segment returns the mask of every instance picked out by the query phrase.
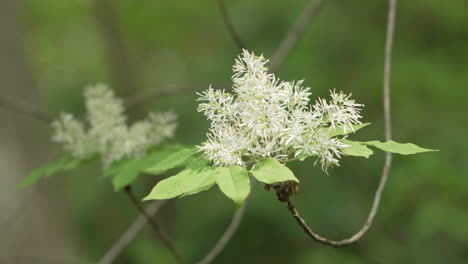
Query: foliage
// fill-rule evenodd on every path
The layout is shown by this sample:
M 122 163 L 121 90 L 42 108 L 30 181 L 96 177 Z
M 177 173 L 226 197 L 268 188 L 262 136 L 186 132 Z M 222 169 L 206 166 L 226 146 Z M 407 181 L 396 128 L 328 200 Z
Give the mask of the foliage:
M 186 166 L 181 172 L 158 183 L 144 200 L 167 199 L 195 194 L 207 190 L 216 184 L 224 194 L 240 206 L 250 193 L 250 176 L 267 185 L 289 181 L 300 182 L 285 163 L 298 159 L 302 161 L 311 156 L 318 156 L 324 170 L 333 165 L 337 165 L 340 155 L 368 157 L 374 153 L 366 146 L 372 146 L 385 151 L 406 155 L 432 151 L 409 143 L 403 144 L 392 141 L 352 141 L 346 138 L 349 134 L 369 125 L 360 123 L 359 111 L 361 106 L 342 93 L 332 92 L 332 102 L 320 99 L 312 106 L 308 107 L 309 88 L 302 88 L 302 82 L 279 82 L 264 65 L 269 61 L 245 50 L 234 66 L 234 87 L 237 97 L 211 89 L 201 94 L 201 103 L 199 109 L 213 122 L 208 136 L 209 140 L 198 147 L 185 147 L 173 145 L 153 149 L 145 154 L 145 148 L 159 144 L 164 137 L 171 136 L 175 127 L 166 122 L 154 123 L 160 127 L 147 131 L 154 125 L 150 123 L 137 123 L 129 130 L 125 125 L 122 103 L 104 85 L 86 89 L 87 107 L 91 127 L 89 133 L 85 133 L 83 125 L 69 115 L 54 123 L 55 131 L 54 140 L 62 143 L 71 155 L 54 163 L 43 166 L 32 173 L 22 182 L 21 187 L 31 184 L 43 176 L 48 176 L 58 171 L 76 167 L 82 160 L 98 153 L 104 157 L 105 176 L 112 176 L 113 188 L 118 191 L 134 182 L 142 172 L 157 175 L 177 167 Z M 123 131 L 144 131 L 143 134 L 119 134 Z
M 374 153 L 367 145 L 389 152 L 407 155 L 430 151 L 412 144 L 402 144 L 392 141 L 385 142 L 375 141 L 360 142 L 348 140 L 347 135 L 369 125 L 360 123 L 359 109 L 362 105 L 357 104 L 344 94 L 332 92 L 332 103 L 320 98 L 315 105 L 308 108 L 309 95 L 308 88 L 301 87 L 302 82 L 292 83 L 278 81 L 273 74 L 269 74 L 265 65 L 268 61 L 244 50 L 243 55 L 237 59 L 233 69 L 234 90 L 238 97 L 219 91 L 214 91 L 211 87 L 201 95 L 201 101 L 207 101 L 200 104 L 199 108 L 211 121 L 211 128 L 208 134 L 208 140 L 199 147 L 204 155 L 195 159 L 207 158 L 215 167 L 211 167 L 207 162 L 198 163 L 198 166 L 189 165 L 180 173 L 157 184 L 144 200 L 165 199 L 197 193 L 206 190 L 216 183 L 224 194 L 233 200 L 237 205 L 242 204 L 250 190 L 248 176 L 254 176 L 258 181 L 269 184 L 291 181 L 300 182 L 285 164 L 294 159 L 303 160 L 310 156 L 318 156 L 324 170 L 333 165 L 337 165 L 341 155 L 368 157 Z M 168 156 L 165 164 L 180 164 L 179 160 L 185 161 L 189 156 L 194 155 L 196 151 L 186 150 L 175 155 Z M 153 171 L 158 172 L 159 166 L 154 166 Z

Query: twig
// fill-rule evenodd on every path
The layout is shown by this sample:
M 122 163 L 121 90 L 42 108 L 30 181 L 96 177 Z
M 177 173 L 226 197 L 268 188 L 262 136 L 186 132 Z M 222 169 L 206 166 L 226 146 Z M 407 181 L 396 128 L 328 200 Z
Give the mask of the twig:
M 0 263 L 16 264 L 33 263 L 55 264 L 91 264 L 91 262 L 84 261 L 77 259 L 73 259 L 66 257 L 58 257 L 38 256 L 16 256 L 7 258 L 0 257 Z
M 304 10 L 301 16 L 297 20 L 295 25 L 289 31 L 285 38 L 281 42 L 279 46 L 272 57 L 270 67 L 271 72 L 277 72 L 283 64 L 287 57 L 291 51 L 295 46 L 298 40 L 303 34 L 307 27 L 315 16 L 316 16 L 324 0 L 311 0 L 308 5 Z
M 315 16 L 324 0 L 311 0 L 301 16 L 299 18 L 294 26 L 282 41 L 275 52 L 271 61 L 270 68 L 272 72 L 277 72 L 284 62 L 290 52 L 304 32 L 307 26 Z M 178 89 L 166 92 L 157 90 L 154 90 L 126 98 L 126 105 L 129 109 L 147 102 L 159 96 L 170 96 L 175 95 L 186 94 L 188 93 Z M 231 36 L 236 45 L 240 49 L 247 48 L 247 47 L 236 30 L 228 14 L 224 0 L 218 0 L 218 4 L 221 15 L 223 19 L 224 25 Z
M 120 237 L 104 255 L 99 261 L 98 264 L 109 264 L 113 263 L 120 254 L 134 239 L 143 228 L 147 222 L 145 216 L 141 213 Z M 145 209 L 148 215 L 153 216 L 157 214 L 162 206 L 168 201 L 165 200 L 163 201 L 155 201 Z
M 124 99 L 124 103 L 127 109 L 130 110 L 136 107 L 146 103 L 153 99 L 157 99 L 161 97 L 165 97 L 166 98 L 170 96 L 185 95 L 194 95 L 196 91 L 188 91 L 183 89 L 181 85 L 175 85 L 170 88 L 166 90 L 162 91 L 159 89 L 150 89 L 142 92 L 135 95 L 129 96 Z
M 240 224 L 246 209 L 247 205 L 248 199 L 244 201 L 244 202 L 241 208 L 235 212 L 232 219 L 230 224 L 221 237 L 216 243 L 215 245 L 203 259 L 196 263 L 198 264 L 209 264 L 222 252 L 225 247 L 237 230 Z
M 138 198 L 135 196 L 131 188 L 131 186 L 126 186 L 125 189 L 124 189 L 129 198 L 135 206 L 140 212 L 143 215 L 147 222 L 152 228 L 156 233 L 163 243 L 171 252 L 179 264 L 183 263 L 183 260 L 181 256 L 176 249 L 174 245 L 167 235 L 161 228 L 155 219 L 152 218 L 141 205 Z
M 34 185 L 31 191 L 27 194 L 25 198 L 22 198 L 18 205 L 8 217 L 7 216 L 1 225 L 0 228 L 1 231 L 7 232 L 11 229 L 12 225 L 16 224 L 23 214 L 25 214 L 29 207 L 33 204 L 34 198 L 38 196 L 40 189 L 41 185 L 37 184 L 35 185 Z
M 224 0 L 218 0 L 218 4 L 219 10 L 223 20 L 223 22 L 230 35 L 237 46 L 240 50 L 241 50 L 247 47 L 246 46 L 242 40 L 240 36 L 235 29 L 226 9 L 225 2 Z
M 347 246 L 358 241 L 371 227 L 379 207 L 382 194 L 386 184 L 391 166 L 392 160 L 392 155 L 390 152 L 386 152 L 384 168 L 383 169 L 381 178 L 377 189 L 375 193 L 374 200 L 370 211 L 366 221 L 362 228 L 350 238 L 338 241 L 334 241 L 323 237 L 313 232 L 310 227 L 308 227 L 304 219 L 300 215 L 288 197 L 286 201 L 288 210 L 290 211 L 297 222 L 310 237 L 316 241 L 334 247 L 340 247 Z M 389 5 L 387 27 L 385 50 L 384 75 L 383 80 L 383 89 L 384 95 L 383 99 L 384 105 L 385 131 L 385 139 L 390 141 L 392 137 L 390 100 L 390 83 L 391 63 L 394 33 L 395 19 L 397 0 L 389 0 Z
M 13 100 L 9 98 L 0 95 L 0 105 L 8 109 L 28 116 L 45 123 L 49 123 L 53 120 L 52 116 L 42 111 L 36 107 L 30 104 L 16 100 Z

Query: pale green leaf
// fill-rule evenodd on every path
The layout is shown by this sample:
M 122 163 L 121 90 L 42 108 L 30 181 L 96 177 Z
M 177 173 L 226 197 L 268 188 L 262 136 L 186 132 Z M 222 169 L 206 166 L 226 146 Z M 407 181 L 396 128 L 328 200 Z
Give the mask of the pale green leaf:
M 349 134 L 357 131 L 371 124 L 372 123 L 363 123 L 365 124 L 354 125 L 352 126 L 354 130 L 346 129 L 346 133 L 343 126 L 337 127 L 334 130 L 330 131 L 330 135 L 331 137 L 348 135 Z M 327 129 L 329 129 L 328 127 Z
M 115 174 L 112 180 L 113 185 L 115 191 L 119 191 L 126 186 L 131 184 L 137 179 L 139 174 L 144 168 L 142 159 L 128 159 L 121 163 L 119 163 L 118 170 L 115 171 Z
M 279 162 L 275 159 L 271 158 L 267 158 L 259 163 L 256 167 L 251 170 L 251 172 L 256 179 L 262 182 L 269 184 L 291 180 L 293 181 L 300 182 L 294 175 L 292 171 L 287 167 Z
M 242 167 L 238 166 L 233 166 L 229 167 L 216 167 L 217 173 L 216 182 L 221 190 L 224 194 L 235 202 L 237 206 L 241 205 L 248 195 L 250 191 L 250 183 L 248 173 Z
M 127 162 L 128 163 L 132 160 L 125 158 L 127 159 L 122 159 L 112 162 L 109 167 L 105 168 L 102 174 L 102 177 L 107 177 L 112 176 L 118 173 L 123 167 L 127 166 Z
M 126 159 L 118 161 L 112 164 L 104 173 L 105 176 L 110 175 L 114 175 L 113 180 L 114 190 L 118 191 L 128 185 L 133 183 L 138 177 L 140 173 L 145 172 L 150 167 L 154 166 L 154 164 L 165 160 L 169 156 L 173 154 L 178 152 L 181 148 L 177 146 L 176 147 L 170 146 L 165 147 L 154 150 L 144 157 L 132 159 Z M 161 171 L 158 173 L 162 173 L 166 171 Z
M 428 149 L 422 148 L 414 144 L 410 143 L 399 143 L 391 140 L 386 142 L 374 141 L 360 142 L 361 144 L 370 145 L 385 151 L 388 152 L 396 153 L 404 155 L 408 155 L 420 153 L 424 152 L 437 151 L 437 150 Z
M 196 168 L 198 169 L 187 168 L 180 172 L 176 175 L 163 180 L 156 185 L 152 190 L 149 195 L 144 198 L 144 200 L 151 200 L 168 199 L 176 197 L 185 195 L 194 194 L 208 189 L 216 183 L 216 178 L 217 172 L 216 168 L 210 167 L 205 167 L 203 168 Z
M 19 183 L 19 187 L 25 187 L 39 180 L 40 178 L 49 176 L 60 171 L 69 170 L 74 168 L 80 165 L 81 161 L 73 158 L 69 156 L 63 156 L 62 158 L 54 162 L 44 165 L 41 167 L 36 169 L 29 173 L 27 177 L 26 177 Z
M 350 147 L 344 148 L 341 150 L 345 155 L 352 156 L 359 156 L 368 158 L 369 156 L 373 154 L 373 151 L 367 147 L 368 146 L 362 144 L 359 142 L 343 139 L 342 142 L 348 145 L 350 145 Z
M 184 148 L 172 153 L 171 153 L 164 158 L 160 160 L 155 160 L 155 162 L 144 171 L 150 174 L 159 174 L 164 172 L 170 169 L 186 164 L 186 162 L 191 156 L 195 155 L 198 151 L 198 147 L 193 147 L 191 148 Z

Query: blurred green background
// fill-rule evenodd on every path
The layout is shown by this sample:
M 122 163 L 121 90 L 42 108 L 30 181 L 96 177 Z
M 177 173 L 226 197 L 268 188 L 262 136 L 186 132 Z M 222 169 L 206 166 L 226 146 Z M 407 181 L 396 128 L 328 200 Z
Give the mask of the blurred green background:
M 314 242 L 306 236 L 272 191 L 266 192 L 260 184 L 255 184 L 244 219 L 237 233 L 215 263 L 468 263 L 468 167 L 467 163 L 468 91 L 468 0 L 443 1 L 427 0 L 423 1 L 399 1 L 396 28 L 391 89 L 394 139 L 401 142 L 411 142 L 441 151 L 411 156 L 394 156 L 394 163 L 378 215 L 370 232 L 358 243 L 347 248 L 335 249 Z M 85 85 L 101 82 L 110 83 L 120 97 L 129 97 L 150 91 L 165 94 L 129 110 L 130 119 L 138 119 L 148 111 L 172 109 L 179 115 L 180 124 L 175 141 L 194 145 L 204 140 L 208 123 L 197 110 L 195 91 L 203 90 L 211 84 L 216 88 L 230 88 L 231 65 L 239 52 L 223 25 L 216 1 L 82 0 L 1 0 L 0 5 L 0 82 L 2 96 L 21 102 L 28 102 L 55 116 L 64 110 L 78 115 L 84 112 L 82 90 Z M 19 190 L 15 186 L 30 170 L 57 157 L 61 149 L 49 140 L 50 127 L 25 115 L 0 107 L 0 221 L 0 263 L 70 263 L 71 258 L 95 263 L 139 214 L 122 193 L 114 193 L 109 182 L 100 178 L 100 165 L 94 164 L 42 181 L 38 186 Z M 353 138 L 360 139 L 383 139 L 382 80 L 387 1 L 328 1 L 324 5 L 277 75 L 284 80 L 305 79 L 305 85 L 312 87 L 313 97 L 326 96 L 331 88 L 352 93 L 355 100 L 366 105 L 363 113 L 364 121 L 373 123 Z M 341 167 L 331 170 L 328 177 L 311 161 L 293 164 L 293 170 L 301 180 L 301 194 L 292 198 L 313 230 L 328 237 L 339 239 L 347 237 L 360 228 L 367 216 L 383 165 L 384 155 L 378 152 L 368 160 L 351 157 L 342 160 Z M 171 201 L 157 215 L 189 264 L 199 260 L 215 243 L 230 221 L 235 206 L 215 188 L 207 192 Z M 236 28 L 249 49 L 270 58 L 308 1 L 253 0 L 249 1 L 228 0 L 226 4 Z M 173 258 L 147 227 L 114 263 L 173 263 Z M 139 198 L 146 195 L 157 179 L 145 175 L 136 187 Z

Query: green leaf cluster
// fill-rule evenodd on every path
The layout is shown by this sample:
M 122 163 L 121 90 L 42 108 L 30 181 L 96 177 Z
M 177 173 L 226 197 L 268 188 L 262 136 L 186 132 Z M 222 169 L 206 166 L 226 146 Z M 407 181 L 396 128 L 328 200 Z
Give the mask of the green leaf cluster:
M 266 158 L 249 171 L 240 166 L 220 167 L 212 167 L 207 165 L 208 163 L 203 157 L 199 157 L 192 162 L 183 170 L 174 176 L 168 178 L 158 183 L 144 200 L 167 199 L 193 194 L 207 190 L 216 184 L 225 195 L 234 201 L 237 206 L 240 206 L 247 197 L 250 191 L 250 181 L 249 176 L 252 176 L 258 180 L 265 183 L 270 184 L 292 180 L 293 181 L 299 182 L 290 169 L 273 158 Z
M 271 184 L 289 181 L 299 182 L 290 169 L 284 164 L 273 158 L 266 158 L 254 165 L 249 169 L 240 166 L 218 167 L 212 167 L 199 151 L 198 147 L 192 147 L 177 145 L 168 145 L 151 150 L 147 155 L 137 158 L 120 160 L 113 163 L 103 171 L 103 176 L 112 178 L 114 189 L 118 191 L 137 180 L 139 175 L 144 174 L 158 175 L 179 167 L 185 167 L 180 172 L 159 182 L 143 200 L 166 199 L 194 194 L 210 189 L 214 185 L 218 186 L 220 190 L 238 206 L 242 204 L 249 194 L 250 190 L 250 176 L 266 184 Z M 410 143 L 398 143 L 394 141 L 383 142 L 379 141 L 354 141 L 347 139 L 348 135 L 368 125 L 368 123 L 354 126 L 352 130 L 339 127 L 327 132 L 334 136 L 341 137 L 342 142 L 350 146 L 342 149 L 343 155 L 363 157 L 367 158 L 373 154 L 371 147 L 398 154 L 407 155 L 435 150 L 423 148 Z M 47 177 L 57 172 L 72 169 L 83 163 L 83 160 L 78 160 L 68 156 L 64 156 L 57 161 L 43 166 L 33 171 L 20 183 L 21 188 L 33 183 L 43 177 Z

